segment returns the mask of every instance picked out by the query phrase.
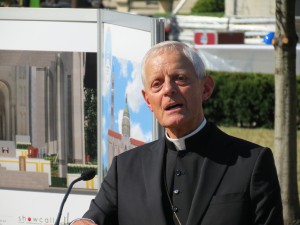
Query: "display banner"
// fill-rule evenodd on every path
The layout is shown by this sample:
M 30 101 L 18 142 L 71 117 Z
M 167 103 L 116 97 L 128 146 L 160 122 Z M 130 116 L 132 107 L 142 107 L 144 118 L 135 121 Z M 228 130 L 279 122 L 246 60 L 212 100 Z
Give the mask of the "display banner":
M 141 101 L 139 67 L 142 56 L 153 44 L 163 40 L 163 23 L 158 19 L 100 9 L 27 8 L 4 8 L 0 9 L 0 182 L 0 225 L 16 225 L 21 224 L 54 225 L 64 194 L 71 183 L 89 168 L 97 171 L 97 175 L 91 180 L 76 183 L 66 203 L 59 224 L 67 224 L 76 218 L 81 217 L 94 197 L 109 166 L 108 155 L 108 137 L 112 138 L 113 147 L 120 139 L 125 150 L 155 139 L 156 122 Z M 113 154 L 124 148 L 113 148 Z M 100 146 L 100 140 L 107 142 Z M 98 129 L 102 125 L 106 130 Z M 107 66 L 101 65 L 105 61 Z M 106 150 L 100 148 L 105 145 Z M 101 139 L 101 133 L 105 134 Z M 105 77 L 103 71 L 107 72 Z
M 1 201 L 0 208 L 0 225 L 21 225 L 25 224 L 30 225 L 53 225 L 55 222 L 61 202 L 64 196 L 64 193 L 41 192 L 33 191 L 26 191 L 14 190 L 0 189 L 0 197 Z M 70 193 L 68 200 L 65 204 L 63 213 L 61 219 L 61 224 L 67 224 L 76 218 L 82 215 L 88 209 L 90 202 L 94 197 L 95 193 L 85 194 L 74 194 Z
M 99 126 L 99 154 L 103 167 L 103 175 L 104 177 L 111 164 L 112 160 L 115 156 L 128 150 L 144 144 L 157 138 L 158 133 L 156 128 L 157 124 L 151 112 L 146 105 L 142 96 L 141 62 L 143 57 L 153 44 L 162 41 L 164 37 L 159 35 L 163 32 L 163 25 L 162 21 L 153 18 L 115 12 L 108 10 L 103 10 L 100 19 L 101 34 L 100 39 L 100 51 L 98 55 L 101 65 L 98 83 L 98 101 L 99 111 L 102 117 L 98 122 Z

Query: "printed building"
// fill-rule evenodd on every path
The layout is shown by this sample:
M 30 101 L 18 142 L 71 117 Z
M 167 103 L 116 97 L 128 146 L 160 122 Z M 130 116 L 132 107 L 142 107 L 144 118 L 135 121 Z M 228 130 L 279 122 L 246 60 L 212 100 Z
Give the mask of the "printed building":
M 67 169 L 67 163 L 71 162 L 80 163 L 84 163 L 85 158 L 83 105 L 84 99 L 83 83 L 85 64 L 85 54 L 77 52 L 52 52 L 0 51 L 0 140 L 14 141 L 18 150 L 21 142 L 16 139 L 21 136 L 30 138 L 27 142 L 36 148 L 42 150 L 43 154 L 54 155 L 58 154 L 59 170 L 59 177 L 66 177 Z M 26 151 L 26 148 L 19 150 Z
M 130 116 L 128 106 L 126 100 L 126 105 L 123 111 L 122 126 L 122 132 L 121 134 L 116 132 L 111 129 L 108 130 L 108 167 L 110 167 L 113 157 L 128 150 L 138 146 L 145 144 L 145 142 L 140 141 L 136 139 L 130 137 Z

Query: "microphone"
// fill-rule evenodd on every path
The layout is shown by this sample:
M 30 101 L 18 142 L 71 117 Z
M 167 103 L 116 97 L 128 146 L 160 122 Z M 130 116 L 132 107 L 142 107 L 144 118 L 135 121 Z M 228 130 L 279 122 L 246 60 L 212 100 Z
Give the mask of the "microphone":
M 83 172 L 80 177 L 71 182 L 61 204 L 60 208 L 56 221 L 54 225 L 59 225 L 64 205 L 73 186 L 76 182 L 81 181 L 81 180 L 86 181 L 90 180 L 94 178 L 96 174 L 96 171 L 92 169 L 91 169 Z

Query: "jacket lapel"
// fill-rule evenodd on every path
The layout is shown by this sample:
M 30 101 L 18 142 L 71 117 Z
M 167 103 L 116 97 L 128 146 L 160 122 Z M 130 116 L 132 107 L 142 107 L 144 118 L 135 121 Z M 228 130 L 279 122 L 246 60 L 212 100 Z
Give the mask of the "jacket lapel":
M 148 149 L 145 149 L 145 153 L 146 155 L 143 159 L 142 168 L 146 191 L 146 197 L 147 206 L 149 214 L 149 219 L 152 221 L 148 221 L 148 224 L 163 225 L 167 224 L 165 215 L 164 214 L 161 183 L 162 181 L 163 167 L 165 147 L 165 143 L 164 139 L 160 139 L 152 146 Z
M 227 165 L 218 164 L 214 162 L 207 158 L 204 161 L 201 174 L 191 206 L 190 212 L 188 217 L 187 224 L 188 225 L 200 224 L 199 222 L 202 218 L 216 189 L 222 178 L 227 168 Z
M 228 167 L 228 165 L 233 156 L 233 153 L 228 146 L 230 142 L 227 135 L 210 123 L 205 132 L 203 141 L 201 145 L 204 148 L 202 149 L 204 160 L 196 190 L 191 206 L 189 214 L 186 225 L 193 225 L 200 224 L 203 217 L 207 208 L 225 173 Z

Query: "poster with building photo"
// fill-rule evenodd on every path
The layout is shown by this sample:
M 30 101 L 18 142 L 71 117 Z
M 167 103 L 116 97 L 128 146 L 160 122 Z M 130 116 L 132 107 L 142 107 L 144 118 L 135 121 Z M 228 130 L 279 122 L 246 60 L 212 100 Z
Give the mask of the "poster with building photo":
M 111 164 L 113 157 L 130 149 L 144 144 L 153 140 L 154 138 L 153 116 L 144 101 L 141 91 L 143 87 L 141 76 L 141 61 L 146 52 L 150 49 L 154 42 L 159 40 L 154 40 L 154 30 L 159 28 L 154 26 L 153 19 L 146 18 L 148 23 L 144 24 L 142 28 L 138 28 L 139 24 L 136 24 L 137 18 L 133 15 L 119 21 L 129 20 L 126 25 L 109 20 L 103 19 L 102 30 L 101 77 L 101 112 L 102 118 L 100 122 L 101 132 L 101 146 L 102 160 L 104 171 L 104 176 Z M 125 15 L 118 13 L 116 16 L 121 17 Z
M 107 124 L 113 124 L 113 129 L 106 129 L 106 137 L 118 138 L 123 133 L 130 138 L 132 145 L 137 146 L 152 139 L 152 115 L 141 105 L 141 99 L 135 98 L 142 95 L 136 87 L 140 85 L 140 79 L 134 75 L 139 73 L 137 65 L 142 55 L 152 45 L 155 25 L 151 25 L 154 19 L 124 14 L 126 18 L 133 18 L 140 23 L 140 27 L 148 27 L 148 34 L 128 29 L 124 31 L 122 27 L 132 23 L 122 17 L 116 17 L 107 12 L 103 13 L 107 21 L 112 20 L 121 27 L 109 26 L 111 38 L 106 39 L 111 58 L 107 58 L 114 76 L 99 77 L 103 67 L 97 58 L 104 47 L 97 48 L 103 32 L 100 30 L 99 19 L 102 15 L 102 9 L 90 9 L 18 8 L 9 7 L 0 9 L 0 179 L 0 216 L 0 225 L 32 224 L 37 225 L 53 225 L 65 193 L 75 179 L 79 178 L 83 171 L 92 168 L 99 172 L 92 180 L 77 182 L 74 186 L 62 213 L 60 224 L 68 224 L 74 219 L 83 215 L 100 187 L 103 163 L 99 158 L 99 125 L 96 121 L 106 120 Z M 99 103 L 98 92 L 102 87 L 109 88 L 108 92 L 103 92 L 103 102 L 109 113 L 114 112 L 113 117 L 98 112 Z M 132 40 L 139 44 L 133 45 L 133 42 L 114 38 L 121 37 L 127 39 L 129 34 L 140 38 Z M 145 114 L 145 124 L 135 118 L 136 114 Z M 125 139 L 121 139 L 125 146 L 129 148 Z M 124 49 L 124 44 L 132 47 Z M 113 98 L 114 104 L 110 104 Z M 120 54 L 127 52 L 127 55 Z
M 30 51 L 18 51 L 0 50 L 0 118 L 0 147 L 6 151 L 0 151 L 0 160 L 2 173 L 10 174 L 11 179 L 0 179 L 0 187 L 44 190 L 53 187 L 68 187 L 68 175 L 72 175 L 72 167 L 87 164 L 85 145 L 84 109 L 85 97 L 84 82 L 86 52 Z
M 82 18 L 87 12 L 68 9 L 57 10 L 53 9 L 9 8 L 1 8 L 0 25 L 2 33 L 0 41 L 0 146 L 0 178 L 2 173 L 9 179 L 0 179 L 0 188 L 13 188 L 35 190 L 45 190 L 55 187 L 66 187 L 88 167 L 94 166 L 97 170 L 97 146 L 86 148 L 88 140 L 85 135 L 87 120 L 89 116 L 85 107 L 90 98 L 86 97 L 88 89 L 83 82 L 87 76 L 88 54 L 96 54 L 97 38 L 97 10 L 88 11 L 91 16 Z M 98 181 L 90 184 L 77 184 L 78 188 L 98 189 Z M 82 31 L 86 32 L 87 36 L 83 35 Z M 95 77 L 97 69 L 95 65 Z
M 97 54 L 97 10 L 12 8 L 0 8 L 0 28 L 1 32 L 0 41 L 0 196 L 2 200 L 0 206 L 0 225 L 30 224 L 41 225 L 54 225 L 61 201 L 71 182 L 80 176 L 82 171 L 88 167 L 97 169 L 97 147 L 87 149 L 86 127 L 88 116 L 85 106 L 90 99 L 85 82 L 87 76 L 88 56 Z M 61 224 L 68 224 L 73 219 L 84 213 L 99 187 L 97 175 L 93 180 L 85 182 L 78 182 L 72 191 L 79 196 L 70 196 L 61 217 Z M 94 161 L 89 157 L 91 149 L 95 152 Z M 82 208 L 74 207 L 80 201 Z M 97 65 L 93 76 L 96 78 Z M 94 107 L 95 114 L 98 107 Z M 97 132 L 97 126 L 93 132 Z

